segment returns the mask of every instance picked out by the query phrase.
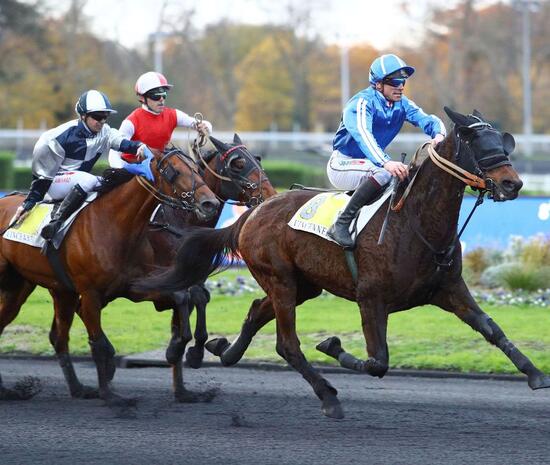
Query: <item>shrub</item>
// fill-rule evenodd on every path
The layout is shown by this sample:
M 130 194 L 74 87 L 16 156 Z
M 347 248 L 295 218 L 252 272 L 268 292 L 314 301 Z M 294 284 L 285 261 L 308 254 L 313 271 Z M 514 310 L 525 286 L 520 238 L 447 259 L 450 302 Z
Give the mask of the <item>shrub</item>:
M 503 286 L 507 285 L 504 279 L 504 275 L 509 271 L 516 269 L 521 268 L 521 264 L 517 262 L 506 262 L 498 265 L 490 266 L 483 271 L 479 279 L 479 283 L 483 286 L 489 288 L 494 288 Z
M 520 252 L 520 257 L 521 262 L 528 266 L 533 268 L 540 267 L 550 266 L 550 239 L 541 235 L 532 238 L 524 244 Z
M 22 190 L 27 191 L 30 187 L 32 179 L 32 171 L 31 167 L 22 167 L 24 166 L 18 167 L 14 167 L 13 184 L 13 188 L 17 190 Z
M 0 188 L 5 189 L 11 189 L 13 186 L 13 162 L 15 158 L 15 153 L 6 151 L 0 151 Z
M 546 266 L 537 268 L 529 266 L 520 266 L 508 269 L 502 273 L 502 280 L 509 289 L 514 290 L 519 290 L 534 291 L 548 287 L 550 280 L 550 267 Z

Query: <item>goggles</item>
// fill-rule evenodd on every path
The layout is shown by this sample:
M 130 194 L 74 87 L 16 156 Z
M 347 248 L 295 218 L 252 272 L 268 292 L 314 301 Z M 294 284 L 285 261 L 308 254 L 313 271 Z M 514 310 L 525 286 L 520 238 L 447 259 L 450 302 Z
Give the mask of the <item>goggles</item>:
M 87 116 L 89 116 L 93 119 L 98 122 L 105 122 L 108 118 L 110 114 L 111 113 L 103 112 L 91 112 L 93 113 L 88 113 Z
M 153 92 L 155 93 L 146 94 L 145 96 L 150 99 L 154 101 L 160 101 L 162 97 L 162 99 L 166 99 L 167 97 L 167 92 Z
M 392 87 L 398 87 L 402 85 L 404 86 L 406 82 L 406 78 L 388 78 L 390 79 L 385 79 L 382 81 L 383 83 Z

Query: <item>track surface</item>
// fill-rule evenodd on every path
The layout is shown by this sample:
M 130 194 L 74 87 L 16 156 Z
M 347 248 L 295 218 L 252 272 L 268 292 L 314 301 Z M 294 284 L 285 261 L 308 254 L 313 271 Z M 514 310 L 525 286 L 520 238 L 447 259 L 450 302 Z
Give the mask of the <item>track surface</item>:
M 359 375 L 329 374 L 325 375 L 337 389 L 346 413 L 345 420 L 332 420 L 320 415 L 320 404 L 304 380 L 296 372 L 284 371 L 275 372 L 234 368 L 209 368 L 185 371 L 188 387 L 194 390 L 219 389 L 217 397 L 209 404 L 178 404 L 173 401 L 170 385 L 171 370 L 161 368 L 117 369 L 115 384 L 120 394 L 139 397 L 138 408 L 125 412 L 112 411 L 97 400 L 70 400 L 61 373 L 55 362 L 35 360 L 0 360 L 0 369 L 6 385 L 11 386 L 17 379 L 30 374 L 41 377 L 43 391 L 30 401 L 0 402 L 0 465 L 23 464 L 129 464 L 255 464 L 355 464 L 485 464 L 550 464 L 550 390 L 533 392 L 523 382 L 461 379 L 434 379 L 394 376 L 379 380 Z M 95 367 L 84 361 L 76 366 L 81 379 L 88 384 L 96 385 Z

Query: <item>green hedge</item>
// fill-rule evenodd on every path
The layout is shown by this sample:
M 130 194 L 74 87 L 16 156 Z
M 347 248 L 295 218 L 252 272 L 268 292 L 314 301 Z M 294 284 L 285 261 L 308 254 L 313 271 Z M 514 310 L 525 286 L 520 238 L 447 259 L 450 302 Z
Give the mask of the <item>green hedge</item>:
M 8 190 L 13 187 L 13 176 L 14 178 L 13 162 L 15 158 L 15 153 L 6 151 L 0 151 L 0 189 Z
M 328 187 L 329 183 L 324 169 L 303 164 L 281 161 L 263 161 L 262 165 L 272 185 L 277 188 L 289 188 L 292 184 L 297 183 L 307 186 L 316 187 Z
M 28 191 L 32 180 L 32 171 L 31 167 L 14 167 L 13 185 L 11 187 L 16 190 L 23 191 Z

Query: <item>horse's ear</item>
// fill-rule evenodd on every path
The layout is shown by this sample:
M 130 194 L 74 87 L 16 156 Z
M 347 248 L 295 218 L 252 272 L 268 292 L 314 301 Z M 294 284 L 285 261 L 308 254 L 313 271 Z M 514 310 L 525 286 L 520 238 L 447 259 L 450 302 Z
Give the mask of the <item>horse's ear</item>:
M 509 155 L 514 151 L 515 147 L 515 140 L 511 133 L 504 132 L 503 134 L 502 132 L 503 138 L 503 148 L 506 155 Z
M 444 105 L 444 110 L 453 123 L 454 122 L 457 126 L 468 126 L 469 124 L 468 119 L 466 116 L 454 111 L 448 107 Z
M 243 144 L 240 138 L 237 133 L 234 133 L 234 138 L 233 140 L 234 144 L 239 145 L 243 145 Z
M 476 109 L 474 109 L 472 114 L 478 118 L 485 122 L 486 121 L 483 115 Z
M 228 144 L 226 144 L 211 136 L 210 135 L 210 140 L 216 149 L 221 153 L 225 152 L 230 148 Z

